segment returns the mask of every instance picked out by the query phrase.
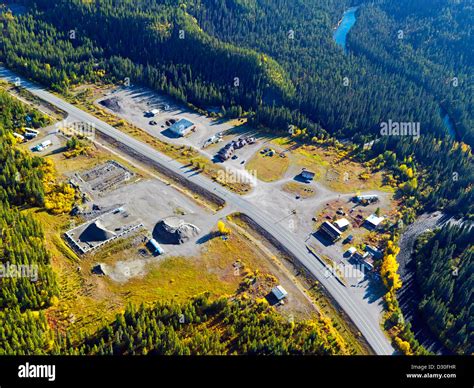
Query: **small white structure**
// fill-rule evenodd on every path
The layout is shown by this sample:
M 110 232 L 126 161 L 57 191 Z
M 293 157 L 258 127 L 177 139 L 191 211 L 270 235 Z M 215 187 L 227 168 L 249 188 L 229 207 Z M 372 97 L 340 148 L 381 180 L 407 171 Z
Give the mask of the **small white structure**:
M 340 230 L 342 231 L 346 229 L 347 229 L 350 224 L 348 220 L 346 218 L 342 218 L 334 222 L 335 226 Z
M 164 251 L 163 249 L 155 239 L 150 239 L 149 242 L 150 245 L 153 250 L 153 253 L 156 255 L 160 255 L 164 253 Z
M 42 151 L 52 145 L 52 141 L 50 140 L 46 140 L 32 148 L 33 151 Z
M 33 133 L 37 135 L 39 134 L 39 131 L 31 128 L 25 127 L 25 132 L 29 133 Z
M 351 247 L 345 252 L 350 256 L 351 256 L 356 252 L 356 248 L 355 247 Z
M 160 111 L 159 109 L 151 109 L 153 110 L 146 111 L 145 114 L 146 117 L 153 117 L 161 112 Z
M 370 202 L 375 202 L 379 199 L 377 195 L 358 195 L 360 196 L 356 196 L 356 201 L 359 202 L 366 201 L 372 203 Z
M 378 227 L 385 218 L 383 217 L 379 217 L 374 214 L 372 214 L 366 218 L 365 222 L 369 224 L 371 227 L 376 228 Z
M 272 293 L 278 301 L 280 301 L 287 297 L 288 293 L 280 284 L 272 289 Z
M 25 139 L 26 138 L 22 135 L 15 132 L 13 132 L 14 137 L 15 137 L 21 141 L 22 143 Z

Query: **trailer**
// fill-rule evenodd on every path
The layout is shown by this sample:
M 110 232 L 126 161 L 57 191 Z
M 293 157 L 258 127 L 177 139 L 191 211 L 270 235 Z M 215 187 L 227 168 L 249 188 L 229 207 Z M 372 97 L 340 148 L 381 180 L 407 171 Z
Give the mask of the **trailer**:
M 157 241 L 153 238 L 148 241 L 148 245 L 150 249 L 154 255 L 162 255 L 164 252 L 163 248 L 161 247 Z

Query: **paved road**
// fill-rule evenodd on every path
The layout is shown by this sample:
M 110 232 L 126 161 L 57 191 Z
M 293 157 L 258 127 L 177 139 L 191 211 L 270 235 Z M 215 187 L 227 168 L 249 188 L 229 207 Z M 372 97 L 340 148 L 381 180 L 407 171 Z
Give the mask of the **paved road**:
M 378 317 L 374 317 L 373 312 L 369 310 L 367 299 L 354 291 L 341 285 L 333 276 L 325 277 L 325 267 L 312 255 L 308 252 L 304 243 L 278 224 L 276 219 L 260 209 L 257 204 L 253 204 L 247 199 L 233 193 L 207 178 L 190 170 L 174 160 L 143 143 L 68 103 L 56 96 L 48 92 L 41 87 L 25 80 L 10 71 L 0 67 L 0 77 L 12 82 L 21 81 L 20 86 L 26 89 L 38 97 L 54 105 L 68 113 L 68 119 L 72 121 L 80 121 L 94 124 L 97 131 L 109 136 L 127 145 L 148 158 L 173 170 L 193 182 L 208 190 L 215 192 L 224 199 L 232 210 L 237 210 L 247 215 L 272 235 L 282 244 L 315 276 L 323 287 L 328 291 L 354 323 L 370 345 L 376 354 L 385 355 L 393 354 L 394 350 L 380 326 Z

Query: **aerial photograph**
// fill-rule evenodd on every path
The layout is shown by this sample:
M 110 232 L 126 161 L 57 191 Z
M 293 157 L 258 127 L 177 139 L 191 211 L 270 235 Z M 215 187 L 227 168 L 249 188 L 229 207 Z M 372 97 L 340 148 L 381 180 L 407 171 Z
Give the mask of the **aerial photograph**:
M 138 388 L 160 375 L 193 383 L 214 373 L 242 383 L 281 383 L 281 375 L 324 377 L 356 387 L 384 386 L 474 386 L 474 154 L 474 0 L 0 0 L 0 387 L 94 385 L 119 387 L 129 378 Z

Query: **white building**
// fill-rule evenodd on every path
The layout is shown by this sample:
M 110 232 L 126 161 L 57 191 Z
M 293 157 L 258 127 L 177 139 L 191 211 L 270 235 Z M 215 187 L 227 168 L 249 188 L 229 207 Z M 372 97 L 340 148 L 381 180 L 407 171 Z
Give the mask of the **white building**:
M 350 256 L 351 256 L 356 252 L 356 248 L 355 247 L 351 247 L 346 251 L 349 257 Z
M 347 229 L 350 224 L 348 220 L 346 218 L 342 218 L 334 222 L 335 226 L 340 230 L 342 231 L 346 229 Z
M 365 222 L 369 224 L 371 227 L 376 228 L 380 225 L 385 218 L 383 217 L 379 217 L 374 214 L 372 214 L 366 218 Z
M 359 202 L 365 201 L 370 202 L 374 202 L 378 201 L 378 196 L 376 195 L 358 195 L 360 196 L 356 196 L 356 201 Z
M 272 289 L 272 293 L 278 301 L 280 301 L 287 297 L 288 293 L 280 284 Z

